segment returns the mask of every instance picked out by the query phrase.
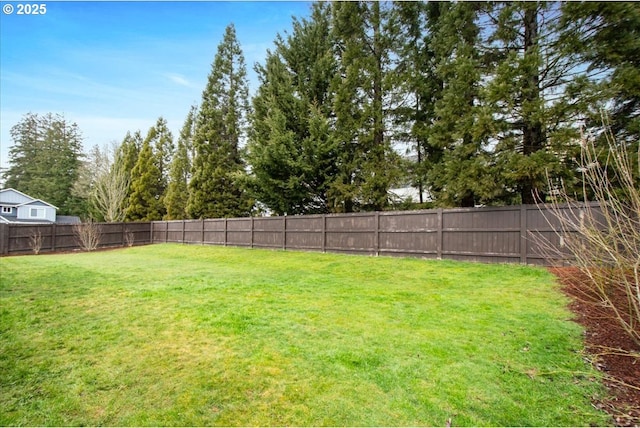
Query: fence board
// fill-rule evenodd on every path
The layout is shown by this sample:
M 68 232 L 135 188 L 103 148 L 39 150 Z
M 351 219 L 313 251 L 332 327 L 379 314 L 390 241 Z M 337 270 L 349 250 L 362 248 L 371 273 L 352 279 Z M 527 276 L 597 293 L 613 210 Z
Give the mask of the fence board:
M 229 219 L 219 219 L 191 222 L 185 221 L 184 242 L 280 249 L 289 249 L 357 254 L 405 256 L 477 261 L 491 263 L 513 263 L 546 264 L 548 251 L 540 245 L 540 239 L 547 239 L 550 247 L 562 249 L 562 242 L 555 230 L 560 225 L 549 221 L 554 217 L 549 209 L 532 205 L 501 207 L 441 209 L 400 212 L 391 212 Z M 153 242 L 167 242 L 168 222 L 154 222 Z M 576 211 L 575 217 L 579 220 L 580 213 Z M 201 229 L 199 237 L 197 230 L 198 224 Z M 559 261 L 566 261 L 563 254 Z
M 130 234 L 136 244 L 170 242 L 316 251 L 376 255 L 387 255 L 477 261 L 491 263 L 547 264 L 549 251 L 539 241 L 544 240 L 554 250 L 560 250 L 559 262 L 564 262 L 572 256 L 563 248 L 563 243 L 556 231 L 560 226 L 550 209 L 533 205 L 501 207 L 441 209 L 415 211 L 244 218 L 102 224 L 103 232 L 102 246 L 124 246 Z M 16 225 L 0 224 L 0 255 L 30 253 L 32 249 L 29 240 L 34 231 L 41 233 L 43 241 L 42 252 L 80 249 L 71 225 Z M 581 221 L 583 209 L 574 209 L 572 213 L 577 223 Z M 592 204 L 587 207 L 598 214 L 599 206 Z
M 80 250 L 81 246 L 74 230 L 74 225 L 60 224 L 1 224 L 0 229 L 0 255 L 6 255 L 29 254 L 34 252 L 33 237 L 40 236 L 42 241 L 40 252 L 43 253 L 61 251 L 71 251 Z M 148 244 L 155 240 L 164 239 L 162 225 L 152 225 L 158 228 L 151 233 L 152 223 L 148 222 L 138 223 L 97 223 L 101 234 L 99 248 L 116 247 L 122 247 L 130 244 L 135 245 Z

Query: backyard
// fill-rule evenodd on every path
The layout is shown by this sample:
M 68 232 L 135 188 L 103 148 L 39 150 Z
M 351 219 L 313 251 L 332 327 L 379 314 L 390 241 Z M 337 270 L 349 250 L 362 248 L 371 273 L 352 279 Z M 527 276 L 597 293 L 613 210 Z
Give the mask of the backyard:
M 554 276 L 543 268 L 423 260 L 166 244 L 90 253 L 0 258 L 0 425 L 190 425 L 263 426 L 414 425 L 497 426 L 564 426 L 611 425 L 610 417 L 591 404 L 606 395 L 598 373 L 584 360 L 582 331 L 567 308 L 568 301 Z

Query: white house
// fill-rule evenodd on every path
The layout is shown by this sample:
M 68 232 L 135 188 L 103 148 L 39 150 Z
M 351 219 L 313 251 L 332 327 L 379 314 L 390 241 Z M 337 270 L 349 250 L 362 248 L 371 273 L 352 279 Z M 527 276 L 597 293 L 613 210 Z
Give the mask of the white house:
M 39 199 L 33 198 L 21 192 L 11 188 L 0 190 L 0 223 L 56 223 L 56 219 L 57 207 Z

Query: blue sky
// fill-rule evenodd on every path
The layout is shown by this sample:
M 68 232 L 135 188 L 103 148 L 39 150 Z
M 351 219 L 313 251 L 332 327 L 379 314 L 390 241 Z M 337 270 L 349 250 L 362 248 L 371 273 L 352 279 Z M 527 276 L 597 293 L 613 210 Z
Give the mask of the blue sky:
M 176 138 L 191 105 L 199 103 L 212 62 L 227 25 L 233 23 L 244 54 L 252 93 L 256 89 L 257 79 L 253 70 L 254 63 L 263 61 L 277 34 L 291 30 L 292 15 L 302 19 L 310 14 L 310 3 L 298 1 L 240 1 L 232 2 L 210 1 L 138 1 L 42 1 L 37 4 L 46 4 L 46 14 L 38 15 L 17 15 L 18 2 L 2 1 L 3 11 L 0 15 L 0 167 L 8 166 L 8 151 L 11 144 L 10 129 L 27 113 L 61 113 L 68 121 L 77 123 L 83 135 L 85 148 L 122 140 L 127 131 L 141 130 L 144 136 L 160 115 L 164 117 Z M 5 7 L 8 3 L 13 6 L 13 12 L 7 15 Z

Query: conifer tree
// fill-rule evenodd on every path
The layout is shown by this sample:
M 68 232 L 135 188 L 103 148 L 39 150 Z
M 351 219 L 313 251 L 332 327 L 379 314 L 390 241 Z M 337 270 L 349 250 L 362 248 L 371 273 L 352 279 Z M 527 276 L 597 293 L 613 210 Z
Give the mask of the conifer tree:
M 191 171 L 191 158 L 192 142 L 197 109 L 194 105 L 189 112 L 180 133 L 177 144 L 177 149 L 170 165 L 169 182 L 164 202 L 166 207 L 166 218 L 170 220 L 183 219 L 188 218 L 187 208 L 188 198 L 188 187 Z
M 610 129 L 621 142 L 626 141 L 637 146 L 640 134 L 640 3 L 634 2 L 567 2 L 562 5 L 562 20 L 564 36 L 569 39 L 568 50 L 563 54 L 577 53 L 587 65 L 581 75 L 594 85 L 593 91 L 600 95 L 599 103 L 593 110 L 596 114 L 591 117 L 588 125 L 597 129 L 602 127 L 601 109 L 606 109 L 610 119 Z
M 234 25 L 229 25 L 217 50 L 203 95 L 197 118 L 194 142 L 195 155 L 192 178 L 189 184 L 189 198 L 187 210 L 192 218 L 230 217 L 250 214 L 252 204 L 248 196 L 241 186 L 241 182 L 246 174 L 240 154 L 240 143 L 245 136 L 245 127 L 248 110 L 248 86 L 244 57 L 237 39 Z
M 335 173 L 334 150 L 329 125 L 329 117 L 331 111 L 329 85 L 336 64 L 331 52 L 330 25 L 330 9 L 326 4 L 316 3 L 313 7 L 311 19 L 299 21 L 294 18 L 292 34 L 285 39 L 278 35 L 275 52 L 268 53 L 265 65 L 256 67 L 261 84 L 253 101 L 254 109 L 248 156 L 252 171 L 249 187 L 257 199 L 276 214 L 299 214 L 328 212 L 327 191 Z
M 155 126 L 149 129 L 147 136 L 154 151 L 156 162 L 162 178 L 162 187 L 164 191 L 167 186 L 169 174 L 169 166 L 174 153 L 175 148 L 173 140 L 173 136 L 167 125 L 167 121 L 162 117 L 157 119 Z
M 162 178 L 149 139 L 145 139 L 142 146 L 138 159 L 132 171 L 131 193 L 126 213 L 126 219 L 136 221 L 147 221 L 162 220 L 164 209 L 161 198 L 162 196 Z
M 577 144 L 573 144 L 577 136 L 576 122 L 579 118 L 581 104 L 579 100 L 582 95 L 568 92 L 573 76 L 580 65 L 574 56 L 563 50 L 558 26 L 560 10 L 558 3 L 532 2 L 497 3 L 489 12 L 494 24 L 487 30 L 489 43 L 494 53 L 495 66 L 492 77 L 487 84 L 486 93 L 495 127 L 493 138 L 497 140 L 494 155 L 496 169 L 505 188 L 514 196 L 512 202 L 531 204 L 539 198 L 544 201 L 547 191 L 547 175 L 562 181 L 567 185 L 575 178 Z
M 380 210 L 388 205 L 388 191 L 398 172 L 398 160 L 385 133 L 385 97 L 387 90 L 385 77 L 389 70 L 389 60 L 390 42 L 384 30 L 388 11 L 378 2 L 334 2 L 333 7 L 333 35 L 340 69 L 332 81 L 332 90 L 334 94 L 335 134 L 339 145 L 337 162 L 340 171 L 333 184 L 331 194 L 335 210 L 348 212 L 361 209 L 370 210 Z
M 10 132 L 14 144 L 9 151 L 10 166 L 4 174 L 6 180 L 5 185 L 57 206 L 60 214 L 83 214 L 86 205 L 73 193 L 73 188 L 78 178 L 82 163 L 82 137 L 76 123 L 69 123 L 63 116 L 51 114 L 41 115 L 30 113 L 25 115 L 19 123 L 12 127 Z
M 428 132 L 429 146 L 440 155 L 427 175 L 434 196 L 438 205 L 472 207 L 477 204 L 486 202 L 485 198 L 494 182 L 487 174 L 486 138 L 479 126 L 480 112 L 478 106 L 480 102 L 481 60 L 478 48 L 480 30 L 477 24 L 477 4 L 464 2 L 443 5 L 431 42 L 435 57 L 435 69 L 436 79 L 442 82 L 442 88 L 434 104 L 435 119 Z
M 392 38 L 395 63 L 394 71 L 388 74 L 393 98 L 391 107 L 394 127 L 394 139 L 409 144 L 409 153 L 413 155 L 409 167 L 410 183 L 418 189 L 420 203 L 425 203 L 424 194 L 428 193 L 427 184 L 427 175 L 433 165 L 439 163 L 443 150 L 435 145 L 428 145 L 428 137 L 435 118 L 435 103 L 441 96 L 443 86 L 442 79 L 436 72 L 436 59 L 433 39 L 438 27 L 441 11 L 447 4 L 442 2 L 425 3 L 419 2 L 394 2 L 389 27 L 389 31 Z

